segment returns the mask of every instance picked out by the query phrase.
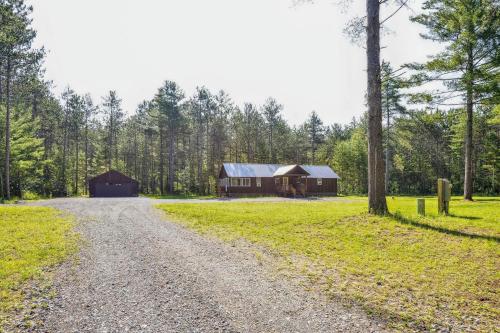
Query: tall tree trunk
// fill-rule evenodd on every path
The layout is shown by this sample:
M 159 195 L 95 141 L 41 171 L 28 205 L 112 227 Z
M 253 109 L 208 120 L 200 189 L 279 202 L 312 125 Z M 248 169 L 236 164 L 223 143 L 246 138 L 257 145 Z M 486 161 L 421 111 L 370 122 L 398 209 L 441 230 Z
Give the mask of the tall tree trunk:
M 379 0 L 366 0 L 367 14 L 367 62 L 368 106 L 368 190 L 369 212 L 381 215 L 387 213 L 387 207 L 385 193 L 384 164 L 383 158 L 382 131 L 381 79 L 380 74 L 380 43 Z
M 23 192 L 22 183 L 22 179 L 19 168 L 16 170 L 17 180 L 17 185 L 18 193 L 19 198 L 23 199 Z
M 209 116 L 207 116 L 206 120 L 206 124 L 205 147 L 205 154 L 206 168 L 207 170 L 204 176 L 204 193 L 202 194 L 207 194 L 211 192 L 210 179 L 211 171 L 213 163 L 212 162 L 211 146 L 210 127 L 210 121 Z
M 49 184 L 50 184 L 50 169 L 49 167 L 46 163 L 43 168 L 43 192 L 44 196 L 48 196 L 52 188 Z M 51 154 L 50 144 L 48 135 L 47 130 L 44 126 L 42 130 L 43 143 L 44 147 L 43 160 L 47 160 Z M 46 113 L 42 113 L 42 119 L 41 124 L 45 124 L 47 120 L 45 114 Z
M 11 59 L 8 55 L 7 61 L 6 84 L 6 109 L 5 132 L 5 165 L 4 169 L 5 173 L 5 198 L 9 201 L 11 196 L 10 191 L 10 155 L 11 145 L 10 138 L 10 124 L 11 102 L 11 74 L 12 68 Z
M 168 183 L 169 193 L 173 193 L 174 192 L 175 170 L 175 147 L 174 140 L 175 136 L 173 132 L 173 129 L 170 129 L 169 138 L 169 150 L 168 171 Z
M 159 159 L 160 157 L 159 166 L 159 175 L 160 179 L 159 180 L 160 190 L 160 194 L 163 195 L 164 193 L 164 138 L 162 125 L 160 125 L 159 128 L 159 132 L 160 150 Z
M 69 111 L 69 107 L 67 104 L 66 107 L 63 123 L 63 157 L 61 169 L 62 171 L 61 179 L 62 185 L 61 191 L 62 189 L 62 193 L 65 197 L 67 194 L 67 189 L 66 168 L 67 157 L 68 139 L 68 123 Z
M 3 64 L 0 60 L 0 105 L 3 101 L 3 81 L 2 74 Z M 2 186 L 2 190 L 3 192 L 3 188 Z
M 269 137 L 270 159 L 270 163 L 275 163 L 274 159 L 273 142 L 273 128 L 271 124 L 270 129 Z
M 38 93 L 36 90 L 33 94 L 32 109 L 32 121 L 33 119 L 34 121 L 38 114 Z
M 157 183 L 155 175 L 155 162 L 156 162 L 153 156 L 154 156 L 154 151 L 153 149 L 149 151 L 149 159 L 151 160 L 150 171 L 149 169 L 150 179 L 150 183 L 151 193 L 157 194 Z M 154 147 L 154 138 L 152 133 L 149 137 L 149 145 L 150 147 Z
M 118 168 L 119 162 L 118 164 L 119 158 L 119 153 L 118 136 L 118 128 L 115 128 L 114 133 L 114 145 L 115 151 L 114 155 L 115 161 L 115 168 L 119 169 Z
M 174 139 L 175 139 L 175 145 L 174 143 L 175 148 L 174 153 L 174 166 L 173 164 L 174 170 L 173 189 L 174 191 L 178 191 L 179 181 L 177 177 L 177 170 L 176 166 L 177 160 L 177 152 L 181 152 L 185 149 L 183 140 L 178 138 L 179 135 L 177 134 Z M 181 163 L 181 168 L 184 168 L 185 166 L 186 161 L 183 159 L 179 159 Z M 182 144 L 182 149 L 181 147 Z
M 202 170 L 202 157 L 201 148 L 202 150 L 201 136 L 200 132 L 202 131 L 201 124 L 201 119 L 198 119 L 198 126 L 196 136 L 196 142 L 197 152 L 196 150 L 197 158 L 197 172 L 198 190 L 199 194 L 204 194 L 203 191 Z
M 149 182 L 148 171 L 148 162 L 149 158 L 148 145 L 148 139 L 147 130 L 144 130 L 144 145 L 142 163 L 142 183 L 141 181 L 142 188 L 142 192 L 146 193 L 150 193 L 148 191 Z
M 313 135 L 312 144 L 312 163 L 310 164 L 314 165 L 315 161 L 315 149 L 316 151 L 315 144 L 315 139 Z
M 113 109 L 111 106 L 110 113 L 110 120 L 109 137 L 108 150 L 109 154 L 108 159 L 109 157 L 108 164 L 108 170 L 111 170 L 112 168 L 113 148 L 113 126 L 114 128 L 113 121 Z
M 6 197 L 4 195 L 4 184 L 3 177 L 4 179 L 3 175 L 0 174 L 0 201 L 1 203 L 1 198 L 2 198 Z
M 138 162 L 137 164 L 138 151 L 137 132 L 138 131 L 134 129 L 134 152 L 133 156 L 134 172 L 134 179 L 138 180 Z
M 472 184 L 473 180 L 472 171 L 472 162 L 473 126 L 473 52 L 471 47 L 468 51 L 468 60 L 466 72 L 467 77 L 466 98 L 466 109 L 467 117 L 466 124 L 465 147 L 465 166 L 464 189 L 464 200 L 472 200 L 472 193 L 473 189 Z
M 253 157 L 251 152 L 251 148 L 250 135 L 248 135 L 247 138 L 247 159 L 248 163 L 253 163 Z
M 76 137 L 76 148 L 75 146 L 76 152 L 75 168 L 74 185 L 74 195 L 78 195 L 78 187 L 79 169 L 79 135 L 77 132 Z
M 388 193 L 389 191 L 389 186 L 390 170 L 392 165 L 391 162 L 391 154 L 390 121 L 390 110 L 388 96 L 388 92 L 386 88 L 385 100 L 386 98 L 386 115 L 387 119 L 386 126 L 386 141 L 385 164 L 385 192 Z
M 85 182 L 84 194 L 87 194 L 88 182 L 88 117 L 86 114 L 85 125 L 85 158 L 84 166 L 85 170 L 84 172 Z

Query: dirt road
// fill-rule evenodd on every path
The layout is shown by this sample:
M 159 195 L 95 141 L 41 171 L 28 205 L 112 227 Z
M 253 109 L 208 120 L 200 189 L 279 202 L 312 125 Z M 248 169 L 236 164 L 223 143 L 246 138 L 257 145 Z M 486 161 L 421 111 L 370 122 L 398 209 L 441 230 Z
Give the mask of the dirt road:
M 144 198 L 104 199 L 58 199 L 35 203 L 54 207 L 74 213 L 79 219 L 78 229 L 84 241 L 76 264 L 68 263 L 59 268 L 56 274 L 54 289 L 57 295 L 41 315 L 44 324 L 35 330 L 40 332 L 378 332 L 383 330 L 383 325 L 355 308 L 346 308 L 332 301 L 326 301 L 282 278 L 277 279 L 255 259 L 254 255 L 243 249 L 202 237 L 178 225 L 167 221 L 153 206 L 156 201 Z

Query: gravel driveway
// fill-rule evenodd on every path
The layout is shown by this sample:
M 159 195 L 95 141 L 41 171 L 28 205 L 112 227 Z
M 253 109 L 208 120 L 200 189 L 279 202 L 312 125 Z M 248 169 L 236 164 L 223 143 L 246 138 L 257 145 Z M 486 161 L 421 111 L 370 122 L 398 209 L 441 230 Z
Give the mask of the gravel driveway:
M 359 309 L 347 308 L 295 286 L 293 282 L 275 276 L 260 264 L 248 250 L 202 237 L 176 224 L 167 221 L 152 205 L 160 201 L 143 198 L 82 199 L 57 199 L 35 203 L 68 211 L 79 217 L 78 229 L 84 241 L 77 264 L 68 263 L 60 267 L 56 273 L 54 288 L 57 294 L 40 316 L 44 324 L 35 329 L 39 332 L 379 332 L 384 330 L 383 324 L 368 317 Z

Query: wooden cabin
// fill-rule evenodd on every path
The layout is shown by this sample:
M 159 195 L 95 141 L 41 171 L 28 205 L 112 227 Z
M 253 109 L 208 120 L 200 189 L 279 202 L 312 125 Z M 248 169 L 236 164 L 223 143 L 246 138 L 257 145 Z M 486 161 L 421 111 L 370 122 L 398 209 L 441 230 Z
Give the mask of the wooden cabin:
M 90 197 L 138 197 L 138 182 L 131 178 L 117 171 L 111 170 L 95 177 L 89 180 L 89 193 Z
M 294 196 L 300 196 L 304 197 L 308 195 L 318 196 L 319 195 L 329 195 L 333 196 L 337 195 L 337 182 L 339 177 L 329 166 L 323 165 L 289 165 L 267 164 L 224 163 L 219 173 L 218 193 L 222 196 L 268 195 Z

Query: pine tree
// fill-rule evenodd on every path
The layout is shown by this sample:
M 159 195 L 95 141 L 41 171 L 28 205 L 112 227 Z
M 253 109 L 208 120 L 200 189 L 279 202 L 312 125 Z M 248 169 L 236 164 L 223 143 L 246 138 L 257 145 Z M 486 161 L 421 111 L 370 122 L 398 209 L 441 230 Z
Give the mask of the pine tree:
M 121 108 L 121 99 L 119 99 L 115 91 L 110 91 L 108 95 L 104 98 L 103 107 L 102 109 L 105 117 L 106 137 L 106 156 L 107 166 L 108 170 L 112 170 L 113 166 L 117 167 L 116 163 L 118 158 L 118 135 L 123 122 L 124 114 Z
M 83 103 L 84 117 L 83 121 L 84 131 L 84 192 L 86 195 L 88 185 L 89 177 L 89 173 L 90 137 L 91 123 L 98 110 L 96 106 L 94 106 L 91 96 L 88 94 L 86 94 L 83 99 Z
M 382 79 L 381 92 L 382 90 L 382 103 L 383 117 L 386 121 L 385 128 L 385 192 L 388 193 L 389 191 L 390 176 L 392 167 L 392 155 L 393 147 L 392 128 L 393 126 L 392 121 L 395 116 L 402 113 L 405 109 L 401 103 L 402 98 L 401 89 L 405 86 L 401 78 L 400 80 L 400 75 L 405 73 L 399 73 L 399 71 L 395 71 L 388 62 L 382 61 L 381 71 Z
M 268 163 L 277 163 L 277 157 L 274 140 L 277 128 L 281 119 L 281 115 L 280 114 L 284 107 L 273 98 L 268 98 L 262 108 L 262 112 L 266 120 L 267 129 L 268 135 L 268 148 L 269 154 Z
M 429 32 L 421 37 L 445 44 L 444 51 L 432 56 L 431 60 L 423 64 L 413 64 L 408 67 L 422 71 L 411 80 L 419 84 L 435 81 L 443 82 L 446 89 L 415 96 L 415 100 L 429 102 L 439 105 L 464 105 L 467 117 L 465 139 L 464 199 L 472 201 L 473 185 L 473 115 L 475 106 L 486 104 L 498 104 L 500 100 L 500 89 L 498 85 L 498 67 L 500 63 L 499 43 L 500 39 L 500 14 L 498 2 L 491 0 L 426 0 L 423 5 L 424 13 L 413 18 L 412 20 L 425 26 Z
M 166 123 L 166 127 L 168 138 L 168 190 L 170 194 L 174 192 L 175 173 L 176 143 L 179 128 L 182 121 L 182 115 L 180 107 L 181 100 L 184 98 L 184 93 L 175 82 L 167 80 L 157 93 L 155 100 L 158 106 L 160 118 Z M 163 180 L 160 179 L 160 191 L 163 192 Z M 159 178 L 163 178 L 162 171 L 161 169 Z M 163 156 L 163 152 L 160 152 L 161 156 Z M 164 158 L 160 157 L 161 161 Z
M 10 199 L 11 191 L 10 179 L 11 139 L 11 122 L 12 100 L 12 86 L 15 74 L 18 69 L 22 70 L 29 63 L 37 60 L 37 55 L 38 51 L 34 51 L 31 46 L 36 34 L 31 27 L 31 20 L 29 17 L 32 11 L 31 7 L 26 5 L 23 0 L 1 0 L 0 5 L 0 67 L 3 67 L 3 71 L 5 76 L 5 97 L 0 96 L 0 100 L 4 100 L 6 109 L 5 116 L 5 155 L 4 162 L 5 184 L 5 198 Z M 4 94 L 1 90 L 0 95 Z
M 308 134 L 310 144 L 311 152 L 311 164 L 315 164 L 316 159 L 315 159 L 317 147 L 323 142 L 324 138 L 324 132 L 323 123 L 316 112 L 317 111 L 312 111 L 312 112 L 305 126 Z

